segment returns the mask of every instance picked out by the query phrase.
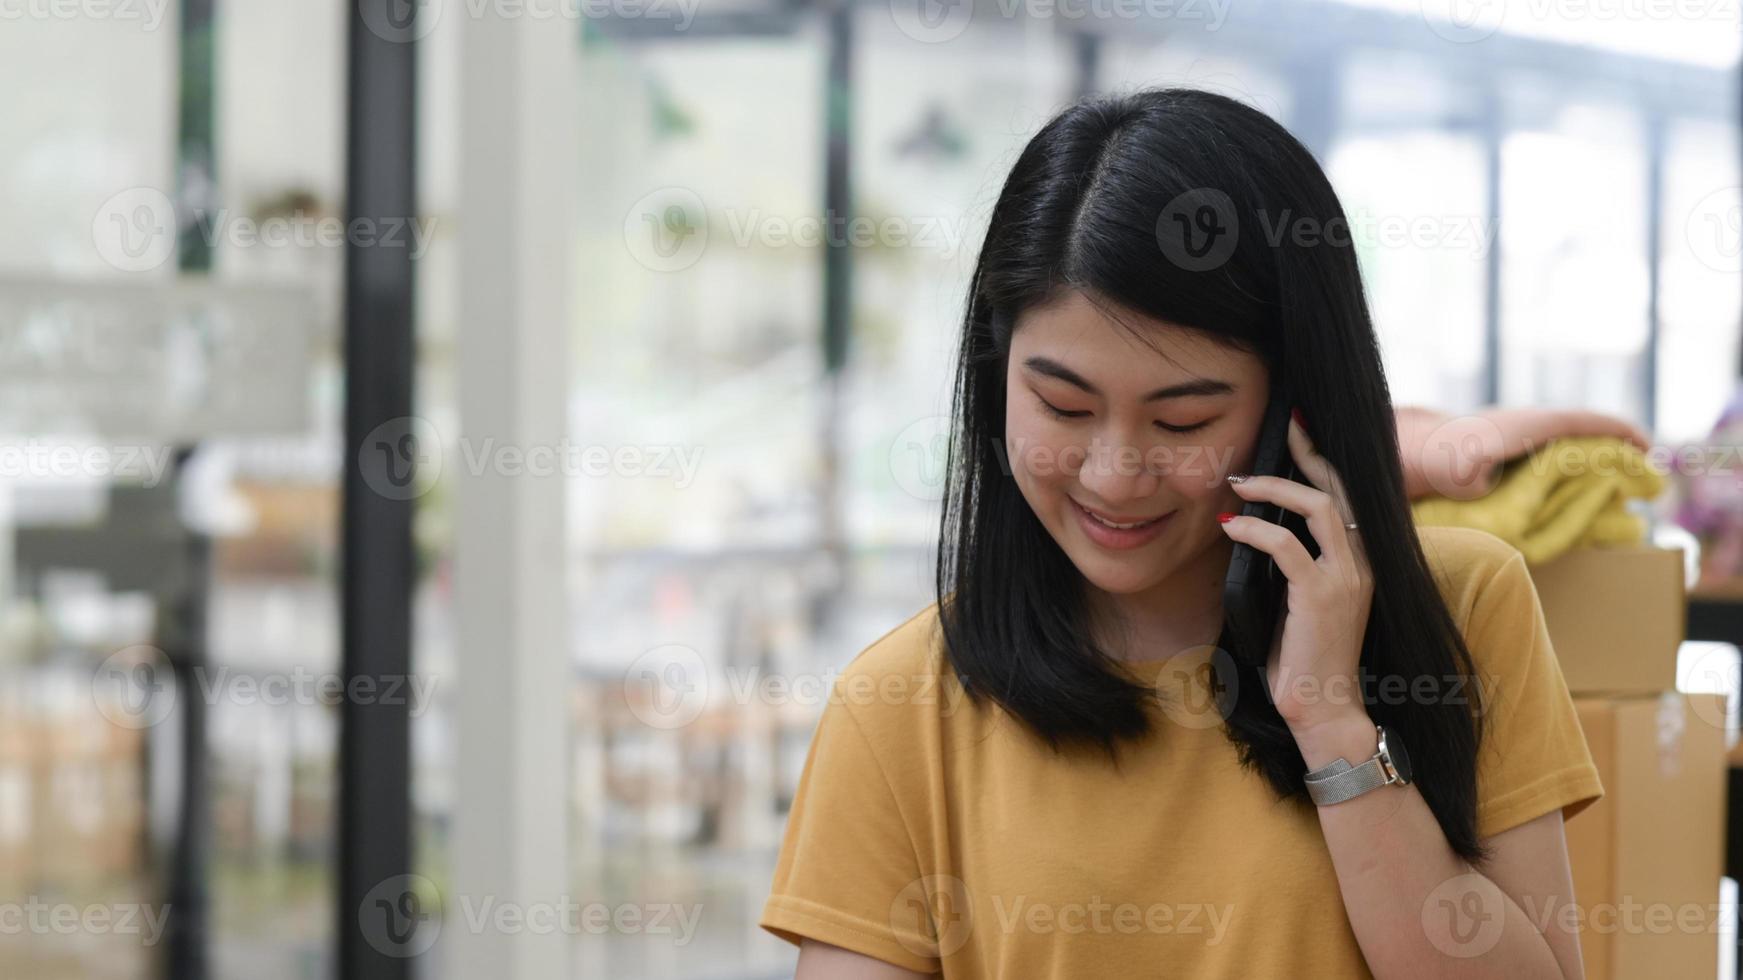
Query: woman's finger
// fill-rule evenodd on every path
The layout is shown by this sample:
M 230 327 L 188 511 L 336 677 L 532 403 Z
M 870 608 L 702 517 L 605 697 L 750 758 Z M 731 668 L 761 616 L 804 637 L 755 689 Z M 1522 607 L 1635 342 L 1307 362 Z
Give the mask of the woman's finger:
M 1288 429 L 1288 444 L 1292 455 L 1303 476 L 1328 495 L 1334 505 L 1334 516 L 1338 526 L 1338 550 L 1341 555 L 1354 555 L 1353 561 L 1365 576 L 1369 568 L 1365 550 L 1362 546 L 1359 529 L 1351 529 L 1346 526 L 1354 521 L 1354 510 L 1341 476 L 1326 457 L 1316 449 L 1309 434 L 1293 414 Z M 1316 540 L 1321 538 L 1316 531 Z
M 1237 494 L 1244 499 L 1269 501 L 1303 517 L 1322 555 L 1335 562 L 1342 561 L 1347 553 L 1348 532 L 1330 495 L 1314 486 L 1276 476 L 1252 475 L 1239 482 L 1230 481 Z
M 1260 518 L 1241 515 L 1235 515 L 1221 525 L 1232 539 L 1246 543 L 1270 555 L 1284 575 L 1293 583 L 1305 583 L 1318 569 L 1314 559 L 1294 533 L 1278 524 Z

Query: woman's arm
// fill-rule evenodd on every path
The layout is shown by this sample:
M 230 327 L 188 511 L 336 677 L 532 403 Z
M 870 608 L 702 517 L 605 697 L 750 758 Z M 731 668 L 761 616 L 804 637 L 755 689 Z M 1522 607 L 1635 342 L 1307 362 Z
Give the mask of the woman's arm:
M 1476 976 L 1584 980 L 1575 933 L 1562 927 L 1573 898 L 1561 826 L 1540 819 L 1495 836 L 1489 878 L 1478 872 L 1451 848 L 1432 809 L 1413 782 L 1376 788 L 1343 802 L 1318 806 L 1318 815 L 1354 934 L 1376 980 L 1416 980 Z M 1288 580 L 1286 610 L 1266 673 L 1271 696 L 1311 772 L 1341 758 L 1356 766 L 1375 756 L 1378 736 L 1364 700 L 1347 695 L 1363 690 L 1356 677 L 1375 584 L 1358 528 L 1348 527 L 1349 497 L 1338 473 L 1315 449 L 1298 419 L 1289 425 L 1289 448 L 1311 486 L 1277 476 L 1251 475 L 1232 482 L 1241 498 L 1270 500 L 1304 516 L 1323 553 L 1315 560 L 1291 531 L 1257 517 L 1235 515 L 1221 525 L 1228 534 L 1271 554 Z M 1552 650 L 1523 560 L 1516 550 L 1500 571 L 1507 580 L 1491 580 L 1478 602 L 1493 594 L 1505 607 L 1486 610 L 1482 621 L 1501 635 L 1470 640 L 1472 656 L 1527 639 L 1531 661 L 1512 669 L 1523 682 L 1533 663 L 1541 666 L 1527 703 L 1569 709 L 1566 690 L 1546 680 L 1555 669 Z
M 917 973 L 865 955 L 813 939 L 807 938 L 802 942 L 794 980 L 925 980 L 929 975 Z
M 1649 434 L 1624 419 L 1596 412 L 1574 409 L 1519 408 L 1515 409 L 1488 408 L 1456 416 L 1424 406 L 1396 406 L 1395 415 L 1406 493 L 1410 500 L 1436 494 L 1453 499 L 1475 499 L 1490 492 L 1504 462 L 1541 449 L 1554 439 L 1581 436 L 1612 436 L 1626 440 L 1646 452 L 1653 450 Z
M 1487 840 L 1495 846 L 1487 877 L 1453 853 L 1433 813 L 1414 784 L 1379 788 L 1343 802 L 1319 807 L 1320 820 L 1353 931 L 1376 980 L 1426 980 L 1477 975 L 1584 980 L 1572 904 L 1572 883 L 1559 809 Z M 1296 734 L 1308 767 L 1317 769 L 1337 758 L 1366 761 L 1378 749 L 1375 729 L 1364 712 Z

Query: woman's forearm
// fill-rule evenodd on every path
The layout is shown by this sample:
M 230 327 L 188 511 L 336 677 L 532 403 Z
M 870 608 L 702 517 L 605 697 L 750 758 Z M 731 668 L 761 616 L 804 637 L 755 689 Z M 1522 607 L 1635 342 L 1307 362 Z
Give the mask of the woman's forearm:
M 1552 948 L 1518 904 L 1451 850 L 1430 807 L 1413 784 L 1380 787 L 1343 802 L 1318 807 L 1322 831 L 1334 863 L 1346 911 L 1359 944 L 1376 980 L 1433 980 L 1456 977 L 1495 976 L 1565 980 Z M 1295 734 L 1310 771 L 1340 757 L 1357 766 L 1377 751 L 1377 734 L 1367 714 L 1353 708 L 1350 714 Z M 1483 912 L 1472 922 L 1445 928 L 1446 917 L 1467 915 L 1461 903 L 1475 889 Z M 1505 917 L 1498 930 L 1484 924 L 1496 914 Z M 1460 929 L 1467 925 L 1475 931 L 1467 941 Z

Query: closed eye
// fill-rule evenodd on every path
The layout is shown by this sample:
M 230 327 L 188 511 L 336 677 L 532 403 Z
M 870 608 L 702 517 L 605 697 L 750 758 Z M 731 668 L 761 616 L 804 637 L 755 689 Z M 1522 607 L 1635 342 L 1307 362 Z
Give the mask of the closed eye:
M 1037 400 L 1048 412 L 1057 418 L 1064 419 L 1072 419 L 1085 417 L 1092 413 L 1085 411 L 1068 411 L 1058 407 L 1037 395 Z M 1209 425 L 1212 420 L 1206 420 L 1191 425 L 1183 426 L 1176 426 L 1158 421 L 1154 423 L 1157 427 L 1166 431 L 1179 434 L 1190 433 L 1204 428 Z
M 1069 411 L 1061 409 L 1037 395 L 1037 399 L 1044 408 L 1053 415 L 1058 418 L 1079 418 L 1091 414 L 1086 411 Z
M 1175 426 L 1160 422 L 1154 423 L 1160 428 L 1173 433 L 1190 433 L 1204 428 L 1209 425 L 1211 420 L 1207 420 L 1187 426 Z

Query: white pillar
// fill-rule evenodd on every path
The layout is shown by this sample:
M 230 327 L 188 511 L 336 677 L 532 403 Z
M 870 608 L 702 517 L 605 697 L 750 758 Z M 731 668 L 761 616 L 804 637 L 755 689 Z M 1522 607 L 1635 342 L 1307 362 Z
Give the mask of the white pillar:
M 579 83 L 577 27 L 571 18 L 500 17 L 494 4 L 475 8 L 453 4 L 445 12 L 461 18 L 458 399 L 463 450 L 450 462 L 456 488 L 457 764 L 452 880 L 443 935 L 448 976 L 457 980 L 550 980 L 567 977 L 568 932 L 524 927 L 564 907 L 571 890 L 567 849 L 568 710 L 572 682 L 566 622 L 564 476 L 530 476 L 523 455 L 536 447 L 557 447 L 566 433 L 569 295 L 579 134 L 573 105 Z M 460 903 L 518 907 L 523 925 L 515 932 L 472 928 Z M 506 472 L 490 464 L 472 473 L 467 448 L 475 458 L 487 448 L 519 450 L 523 469 Z

